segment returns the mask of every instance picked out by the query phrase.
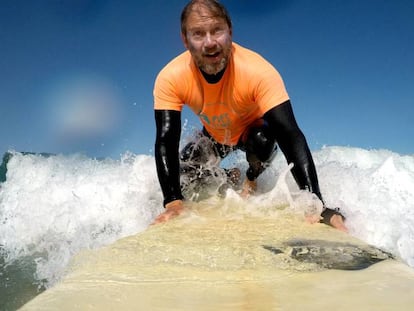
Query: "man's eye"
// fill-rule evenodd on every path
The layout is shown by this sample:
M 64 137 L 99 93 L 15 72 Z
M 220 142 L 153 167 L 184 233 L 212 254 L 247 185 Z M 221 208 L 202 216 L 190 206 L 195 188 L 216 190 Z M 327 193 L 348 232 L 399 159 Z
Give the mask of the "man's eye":
M 196 38 L 200 38 L 203 37 L 203 32 L 199 31 L 196 31 L 192 33 L 192 36 Z
M 220 28 L 216 28 L 211 31 L 211 35 L 217 37 L 221 36 L 222 35 L 226 32 L 226 29 L 221 27 Z
M 224 32 L 224 29 L 220 28 L 217 28 L 213 30 L 212 33 L 213 34 L 220 34 Z

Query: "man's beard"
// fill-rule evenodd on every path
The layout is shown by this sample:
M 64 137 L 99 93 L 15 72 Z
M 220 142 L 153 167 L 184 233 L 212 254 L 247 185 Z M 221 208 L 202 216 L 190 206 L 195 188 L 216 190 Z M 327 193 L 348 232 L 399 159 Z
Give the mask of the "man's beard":
M 231 44 L 230 46 L 222 50 L 221 52 L 223 56 L 222 57 L 218 63 L 211 64 L 204 61 L 204 55 L 199 57 L 194 57 L 197 67 L 204 72 L 211 75 L 214 75 L 220 72 L 225 69 L 227 65 L 230 58 L 231 50 Z
M 228 62 L 228 57 L 223 57 L 218 64 L 206 64 L 204 63 L 200 64 L 199 68 L 204 72 L 211 75 L 212 74 L 216 74 L 222 71 L 226 66 Z

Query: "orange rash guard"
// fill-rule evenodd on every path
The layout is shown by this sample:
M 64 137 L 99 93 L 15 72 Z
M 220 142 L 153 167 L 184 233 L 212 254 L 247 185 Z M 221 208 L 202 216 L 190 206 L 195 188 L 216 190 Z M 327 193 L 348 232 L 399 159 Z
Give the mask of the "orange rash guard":
M 275 68 L 260 55 L 233 42 L 231 56 L 222 78 L 216 84 L 209 84 L 194 63 L 189 51 L 182 53 L 165 66 L 158 75 L 154 87 L 154 110 L 169 110 L 182 111 L 183 105 L 187 104 L 193 112 L 198 115 L 202 123 L 210 135 L 219 143 L 231 146 L 237 145 L 241 135 L 250 124 L 261 117 L 270 109 L 288 100 L 288 95 L 281 77 Z

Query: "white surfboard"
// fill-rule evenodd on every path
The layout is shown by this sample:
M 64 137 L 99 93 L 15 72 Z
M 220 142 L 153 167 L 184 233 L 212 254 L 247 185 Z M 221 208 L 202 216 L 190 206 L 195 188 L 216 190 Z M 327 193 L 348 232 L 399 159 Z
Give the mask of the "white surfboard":
M 85 251 L 76 256 L 67 274 L 63 280 L 25 305 L 21 310 L 319 310 L 411 310 L 414 303 L 414 270 L 386 253 L 371 247 L 349 235 L 322 224 L 310 225 L 288 213 L 256 214 L 252 208 L 248 212 L 237 206 L 224 206 L 199 203 L 191 206 L 186 214 L 164 224 L 149 227 L 145 232 L 122 239 L 109 246 L 97 250 Z

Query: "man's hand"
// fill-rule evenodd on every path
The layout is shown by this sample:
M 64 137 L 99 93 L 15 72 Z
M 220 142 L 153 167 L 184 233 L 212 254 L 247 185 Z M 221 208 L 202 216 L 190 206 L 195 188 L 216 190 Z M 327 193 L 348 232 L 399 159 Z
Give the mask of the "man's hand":
M 246 199 L 257 190 L 257 184 L 256 180 L 252 181 L 251 181 L 246 178 L 243 184 L 242 189 L 240 195 L 242 198 Z
M 344 223 L 343 218 L 341 215 L 334 215 L 330 218 L 329 223 L 330 225 L 335 228 L 339 230 L 344 232 L 348 232 L 348 230 Z
M 176 200 L 166 204 L 164 212 L 157 216 L 152 224 L 152 225 L 166 222 L 167 221 L 172 218 L 176 217 L 181 214 L 184 209 L 183 202 L 182 200 Z
M 344 216 L 337 210 L 327 208 L 321 213 L 322 218 L 321 222 L 322 222 L 344 232 L 348 232 L 348 230 L 344 223 Z

